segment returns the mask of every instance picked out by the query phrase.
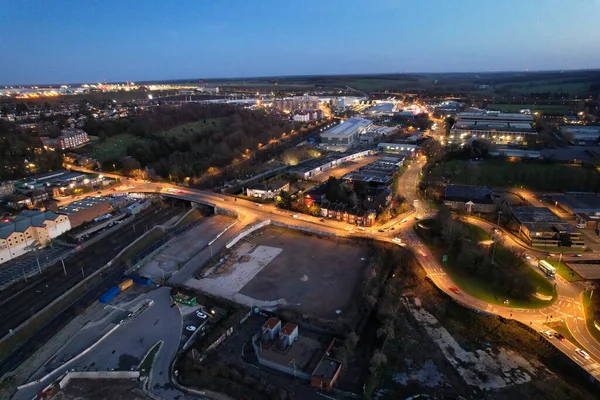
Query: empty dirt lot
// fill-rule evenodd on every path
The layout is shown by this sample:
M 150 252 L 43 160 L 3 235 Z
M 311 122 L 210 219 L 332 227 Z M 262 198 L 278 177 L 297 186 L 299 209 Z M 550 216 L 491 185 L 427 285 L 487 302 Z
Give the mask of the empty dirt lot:
M 249 282 L 243 287 L 240 293 L 259 300 L 272 301 L 283 299 L 292 307 L 301 312 L 319 317 L 328 318 L 333 317 L 338 309 L 343 310 L 353 295 L 368 263 L 368 247 L 351 241 L 313 236 L 281 228 L 269 227 L 249 240 L 252 245 L 269 246 L 283 250 L 271 261 Z

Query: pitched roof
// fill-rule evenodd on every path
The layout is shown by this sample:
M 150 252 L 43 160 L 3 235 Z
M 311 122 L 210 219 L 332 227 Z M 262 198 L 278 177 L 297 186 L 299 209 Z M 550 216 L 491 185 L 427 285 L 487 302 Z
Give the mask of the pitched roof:
M 0 238 L 5 239 L 15 232 L 23 232 L 31 226 L 40 227 L 45 227 L 44 222 L 49 220 L 53 221 L 60 216 L 59 215 L 50 211 L 45 212 L 37 210 L 26 210 L 13 219 L 12 221 L 0 224 Z

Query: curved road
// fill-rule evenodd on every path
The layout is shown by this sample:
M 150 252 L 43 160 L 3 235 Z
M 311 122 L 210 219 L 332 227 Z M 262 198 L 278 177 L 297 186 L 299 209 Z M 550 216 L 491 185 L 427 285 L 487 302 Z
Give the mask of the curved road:
M 446 273 L 441 263 L 432 256 L 428 249 L 411 229 L 417 218 L 424 218 L 432 215 L 419 197 L 416 190 L 424 160 L 420 159 L 414 161 L 400 179 L 399 191 L 412 206 L 411 211 L 381 226 L 363 229 L 341 222 L 329 220 L 325 221 L 318 218 L 279 209 L 272 205 L 257 205 L 256 203 L 213 192 L 190 189 L 159 183 L 142 183 L 129 180 L 130 184 L 137 185 L 123 191 L 138 191 L 158 192 L 171 196 L 216 206 L 231 212 L 244 214 L 246 224 L 269 219 L 289 225 L 331 234 L 337 236 L 355 236 L 370 237 L 377 240 L 393 241 L 393 237 L 398 237 L 417 254 L 417 258 L 435 285 L 458 302 L 472 309 L 516 320 L 539 331 L 549 329 L 545 324 L 551 315 L 553 320 L 564 320 L 572 335 L 591 356 L 588 360 L 575 352 L 576 346 L 568 340 L 561 342 L 555 339 L 549 339 L 552 344 L 600 380 L 600 344 L 591 336 L 586 325 L 580 296 L 585 287 L 580 283 L 570 283 L 557 275 L 556 284 L 558 295 L 557 300 L 551 306 L 537 309 L 520 309 L 500 306 L 488 303 L 462 292 L 454 293 L 449 287 L 457 286 Z M 504 230 L 503 241 L 509 247 L 515 249 L 527 248 L 530 253 L 536 252 Z M 488 222 L 468 217 L 468 221 L 489 231 L 497 226 Z M 537 271 L 537 265 L 529 265 Z

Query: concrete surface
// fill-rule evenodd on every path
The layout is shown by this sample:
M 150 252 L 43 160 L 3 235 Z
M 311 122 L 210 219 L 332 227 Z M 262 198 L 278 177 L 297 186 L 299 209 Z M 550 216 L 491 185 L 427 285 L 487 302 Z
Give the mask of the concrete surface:
M 331 238 L 322 238 L 279 228 L 269 227 L 262 234 L 251 239 L 251 244 L 276 246 L 284 250 L 274 260 L 269 263 L 247 284 L 243 288 L 240 293 L 259 300 L 270 301 L 283 299 L 294 308 L 304 313 L 325 318 L 333 318 L 337 309 L 343 310 L 352 297 L 368 263 L 367 256 L 367 248 L 347 240 Z
M 165 399 L 174 399 L 182 394 L 173 389 L 169 381 L 169 367 L 179 345 L 182 326 L 181 315 L 176 307 L 171 307 L 172 303 L 169 293 L 169 288 L 163 287 L 139 297 L 139 302 L 149 299 L 154 301 L 153 305 L 132 321 L 125 324 L 115 334 L 111 335 L 89 353 L 69 366 L 69 370 L 86 371 L 119 369 L 128 370 L 136 367 L 147 351 L 159 340 L 163 340 L 164 344 L 156 356 L 152 376 L 153 385 L 151 391 L 155 394 Z M 41 389 L 47 385 L 47 382 L 19 391 L 14 399 L 30 399 Z M 64 371 L 58 369 L 52 379 L 56 379 Z

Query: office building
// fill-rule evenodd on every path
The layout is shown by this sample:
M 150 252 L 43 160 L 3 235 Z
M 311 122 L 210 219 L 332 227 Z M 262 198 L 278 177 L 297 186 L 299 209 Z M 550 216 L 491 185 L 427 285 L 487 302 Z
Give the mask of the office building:
M 55 148 L 58 150 L 63 150 L 78 147 L 85 144 L 89 142 L 88 136 L 86 132 L 80 129 L 66 129 L 62 131 L 61 130 L 61 134 L 56 140 Z
M 586 247 L 581 232 L 562 219 L 547 208 L 543 207 L 521 206 L 523 207 L 512 207 L 511 212 L 519 224 L 519 232 L 529 245 L 534 246 L 547 246 L 554 247 L 563 246 Z
M 465 112 L 456 114 L 456 121 L 450 131 L 448 138 L 448 143 L 460 143 L 475 139 L 486 139 L 498 144 L 520 144 L 525 143 L 528 138 L 538 134 L 533 127 L 533 116 L 524 114 L 508 113 L 503 113 L 488 111 L 482 112 Z

